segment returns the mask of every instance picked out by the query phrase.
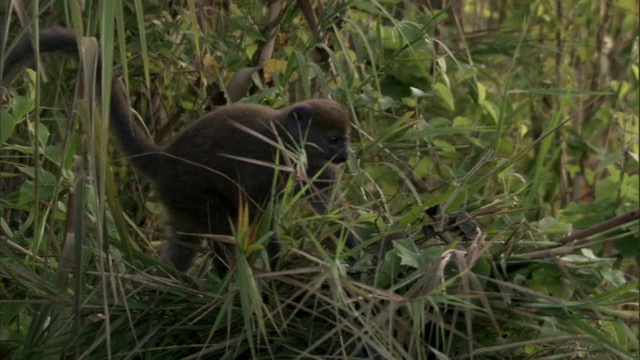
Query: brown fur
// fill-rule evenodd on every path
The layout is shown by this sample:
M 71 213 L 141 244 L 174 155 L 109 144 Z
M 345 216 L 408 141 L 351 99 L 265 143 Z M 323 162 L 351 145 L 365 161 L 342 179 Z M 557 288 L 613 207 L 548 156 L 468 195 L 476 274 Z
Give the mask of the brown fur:
M 317 187 L 322 188 L 330 187 L 334 179 L 334 164 L 346 161 L 349 147 L 349 116 L 341 106 L 333 101 L 317 99 L 301 102 L 283 110 L 274 110 L 263 106 L 243 104 L 225 106 L 206 114 L 186 128 L 164 150 L 147 140 L 140 129 L 131 121 L 129 107 L 122 89 L 115 82 L 112 87 L 110 115 L 111 126 L 122 150 L 129 156 L 135 167 L 153 180 L 157 185 L 159 194 L 167 210 L 173 233 L 164 250 L 163 258 L 183 272 L 191 267 L 196 252 L 192 246 L 201 243 L 197 234 L 231 235 L 231 223 L 235 223 L 243 198 L 248 207 L 251 221 L 256 221 L 262 214 L 262 209 L 270 199 L 274 188 L 274 168 L 263 164 L 283 163 L 273 143 L 281 143 L 288 149 L 299 149 L 303 145 L 308 160 L 307 173 L 310 178 L 319 173 Z M 76 34 L 71 30 L 60 28 L 49 28 L 41 30 L 39 47 L 41 52 L 61 51 L 77 56 Z M 3 87 L 36 56 L 28 38 L 21 38 L 7 57 L 3 71 Z M 275 238 L 269 246 L 269 252 L 274 266 L 279 247 Z M 224 269 L 223 261 L 217 265 Z M 247 159 L 262 162 L 253 163 Z

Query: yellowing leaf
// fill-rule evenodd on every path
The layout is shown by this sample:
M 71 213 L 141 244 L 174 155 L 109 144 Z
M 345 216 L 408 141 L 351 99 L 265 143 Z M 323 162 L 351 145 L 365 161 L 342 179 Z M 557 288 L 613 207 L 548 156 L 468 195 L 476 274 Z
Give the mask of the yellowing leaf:
M 203 72 L 207 80 L 207 81 L 212 82 L 216 77 L 218 72 L 218 68 L 217 64 L 215 60 L 212 56 L 211 54 L 206 54 L 203 59 L 202 62 L 202 66 Z
M 270 60 L 265 60 L 263 65 L 264 75 L 265 81 L 269 81 L 273 78 L 273 74 L 278 73 L 283 73 L 287 66 L 287 62 L 283 60 L 273 59 L 268 59 Z

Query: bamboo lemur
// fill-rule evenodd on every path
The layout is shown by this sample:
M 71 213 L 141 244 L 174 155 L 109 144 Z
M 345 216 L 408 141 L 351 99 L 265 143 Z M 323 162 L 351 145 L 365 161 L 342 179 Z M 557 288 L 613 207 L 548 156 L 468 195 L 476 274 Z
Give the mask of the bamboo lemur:
M 196 234 L 232 235 L 231 224 L 237 220 L 238 210 L 243 204 L 248 207 L 250 220 L 255 221 L 261 216 L 274 188 L 274 167 L 267 165 L 276 163 L 279 152 L 273 144 L 280 142 L 290 149 L 299 148 L 303 144 L 307 159 L 306 168 L 309 178 L 316 176 L 314 187 L 324 190 L 329 189 L 335 179 L 335 165 L 346 161 L 348 156 L 350 123 L 348 115 L 341 105 L 333 101 L 319 99 L 304 101 L 282 110 L 274 110 L 260 105 L 240 104 L 228 105 L 206 114 L 183 130 L 170 145 L 163 149 L 148 140 L 143 132 L 131 119 L 128 101 L 121 86 L 113 81 L 110 105 L 111 128 L 122 150 L 137 169 L 156 183 L 159 195 L 167 210 L 173 237 L 166 242 L 162 257 L 180 271 L 187 271 L 192 265 L 200 239 Z M 78 56 L 77 36 L 73 30 L 59 27 L 43 28 L 39 35 L 39 52 L 59 52 Z M 35 52 L 29 37 L 22 37 L 6 57 L 2 71 L 2 86 L 6 87 L 21 70 L 34 60 Z M 279 252 L 279 245 L 276 238 L 267 245 L 272 267 Z M 321 200 L 312 203 L 317 210 L 324 211 L 325 205 Z M 214 245 L 214 252 L 224 250 L 221 245 Z

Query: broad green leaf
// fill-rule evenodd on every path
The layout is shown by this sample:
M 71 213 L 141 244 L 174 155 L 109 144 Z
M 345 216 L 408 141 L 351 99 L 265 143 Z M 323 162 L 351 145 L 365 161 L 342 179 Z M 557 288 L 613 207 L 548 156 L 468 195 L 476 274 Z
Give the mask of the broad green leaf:
M 398 251 L 398 255 L 401 260 L 401 265 L 405 265 L 410 266 L 417 269 L 425 265 L 421 256 L 412 239 L 401 239 L 403 240 L 398 240 L 393 243 L 394 248 Z
M 442 100 L 443 100 L 448 110 L 453 111 L 455 110 L 454 100 L 449 88 L 445 85 L 441 83 L 436 83 L 435 87 L 434 85 L 434 90 L 437 96 Z
M 15 118 L 5 111 L 0 111 L 0 144 L 4 144 L 7 139 L 12 135 L 16 124 Z

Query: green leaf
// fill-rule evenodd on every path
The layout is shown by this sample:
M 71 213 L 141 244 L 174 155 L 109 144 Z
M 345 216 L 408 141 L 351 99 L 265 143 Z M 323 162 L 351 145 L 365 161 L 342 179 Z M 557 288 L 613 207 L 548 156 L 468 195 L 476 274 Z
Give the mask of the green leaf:
M 7 139 L 12 135 L 16 124 L 15 118 L 5 111 L 0 111 L 0 144 L 4 144 Z
M 21 122 L 27 114 L 34 110 L 35 106 L 35 102 L 34 99 L 27 98 L 23 96 L 17 96 L 12 100 L 12 104 L 11 108 L 14 116 L 17 120 L 18 118 L 17 123 Z
M 398 249 L 393 249 L 385 253 L 384 262 L 377 274 L 376 281 L 376 286 L 383 288 L 387 288 L 397 276 L 399 272 L 401 263 L 401 258 L 398 253 Z
M 400 257 L 401 261 L 401 265 L 405 265 L 413 267 L 417 269 L 423 266 L 422 259 L 412 239 L 401 239 L 403 240 L 398 240 L 393 243 L 394 247 L 398 252 L 398 256 Z
M 64 153 L 63 149 L 58 146 L 54 145 L 48 145 L 44 150 L 44 156 L 55 164 L 59 166 L 61 165 L 62 158 Z
M 468 88 L 469 94 L 471 98 L 474 103 L 479 104 L 486 100 L 486 90 L 484 86 L 476 79 L 473 79 L 468 82 Z
M 38 129 L 38 133 L 40 144 L 44 149 L 47 145 L 48 140 L 50 136 L 50 132 L 47 126 L 46 126 L 41 122 L 39 127 Z
M 456 127 L 471 128 L 473 124 L 471 120 L 467 117 L 462 116 L 458 116 L 454 118 L 451 127 Z
M 454 100 L 449 88 L 445 85 L 441 83 L 437 83 L 434 87 L 434 90 L 437 96 L 442 100 L 443 100 L 446 106 L 450 111 L 454 111 L 455 109 Z
M 538 227 L 543 233 L 550 234 L 556 234 L 561 235 L 568 234 L 571 230 L 571 224 L 566 223 L 552 217 L 545 217 L 538 222 Z

